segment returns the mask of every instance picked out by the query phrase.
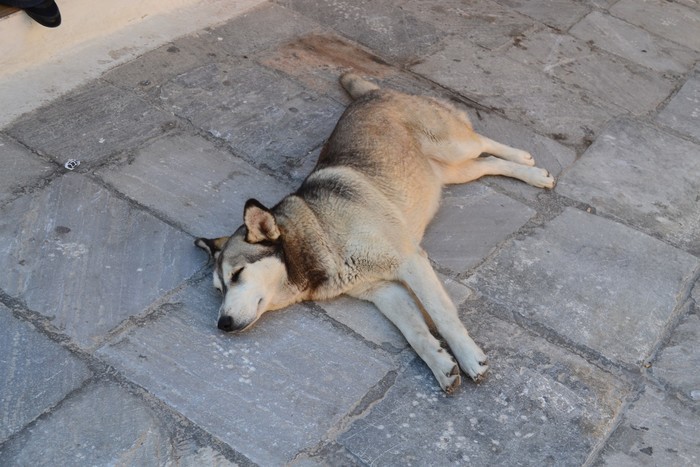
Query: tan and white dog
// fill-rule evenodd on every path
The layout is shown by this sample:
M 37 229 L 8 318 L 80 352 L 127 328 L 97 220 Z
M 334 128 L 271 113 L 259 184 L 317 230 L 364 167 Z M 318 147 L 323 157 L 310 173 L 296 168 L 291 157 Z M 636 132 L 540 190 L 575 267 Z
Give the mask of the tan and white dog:
M 443 390 L 450 394 L 461 382 L 459 366 L 476 382 L 487 372 L 486 356 L 469 335 L 420 244 L 427 225 L 437 211 L 443 185 L 469 182 L 485 175 L 511 176 L 537 187 L 552 188 L 555 182 L 545 169 L 536 168 L 531 154 L 496 142 L 474 132 L 466 114 L 444 101 L 385 90 L 353 74 L 344 74 L 339 81 L 354 100 L 345 111 L 321 153 L 317 165 L 298 190 L 270 209 L 251 199 L 244 207 L 244 223 L 232 236 L 196 240 L 196 245 L 208 251 L 215 261 L 213 284 L 223 295 L 217 326 L 227 332 L 248 330 L 266 311 L 280 309 L 302 300 L 325 300 L 345 294 L 372 302 L 393 322 L 434 374 Z M 431 320 L 458 361 L 459 367 L 430 331 L 423 314 Z M 496 156 L 479 157 L 483 152 Z

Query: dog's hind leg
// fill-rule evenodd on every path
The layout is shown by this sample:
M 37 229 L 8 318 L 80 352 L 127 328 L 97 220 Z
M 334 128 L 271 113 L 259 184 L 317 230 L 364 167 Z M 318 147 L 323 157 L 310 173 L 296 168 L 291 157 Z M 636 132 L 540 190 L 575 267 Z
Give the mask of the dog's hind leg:
M 425 362 L 431 370 L 442 388 L 447 394 L 451 393 L 460 385 L 461 379 L 457 364 L 447 351 L 441 347 L 440 342 L 431 334 L 420 309 L 413 298 L 402 284 L 394 282 L 384 282 L 357 293 L 351 293 L 356 297 L 374 303 L 381 312 L 398 328 L 415 351 Z
M 460 320 L 455 305 L 449 297 L 443 287 L 424 252 L 420 251 L 405 259 L 399 268 L 398 277 L 415 295 L 434 323 L 438 331 L 447 342 L 461 367 L 473 380 L 479 382 L 488 369 L 485 354 L 473 340 Z
M 482 145 L 482 152 L 493 155 L 505 160 L 528 166 L 535 166 L 535 161 L 531 154 L 523 150 L 517 149 L 495 141 L 488 138 L 482 135 L 478 134 L 477 135 Z
M 536 187 L 543 188 L 553 188 L 555 183 L 554 179 L 546 169 L 524 165 L 490 156 L 467 160 L 460 164 L 450 165 L 442 165 L 441 167 L 443 182 L 446 184 L 458 184 L 470 182 L 486 175 L 501 175 L 518 179 Z

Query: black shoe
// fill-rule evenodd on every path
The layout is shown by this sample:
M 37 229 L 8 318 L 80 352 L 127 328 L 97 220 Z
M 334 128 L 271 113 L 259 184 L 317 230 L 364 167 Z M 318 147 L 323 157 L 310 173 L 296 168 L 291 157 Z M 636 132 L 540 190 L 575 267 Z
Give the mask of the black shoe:
M 60 12 L 56 3 L 52 0 L 46 0 L 33 7 L 25 8 L 24 10 L 33 20 L 46 27 L 55 28 L 61 24 L 61 19 Z

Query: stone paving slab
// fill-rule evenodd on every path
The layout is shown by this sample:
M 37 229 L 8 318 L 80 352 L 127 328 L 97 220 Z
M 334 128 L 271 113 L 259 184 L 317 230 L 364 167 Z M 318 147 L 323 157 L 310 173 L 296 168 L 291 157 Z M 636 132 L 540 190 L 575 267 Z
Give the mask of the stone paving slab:
M 0 152 L 2 155 L 2 169 L 0 172 L 0 204 L 5 202 L 19 195 L 29 188 L 42 183 L 42 180 L 51 175 L 57 169 L 54 165 L 41 159 L 3 134 L 0 134 Z
M 657 117 L 656 121 L 694 138 L 700 142 L 700 69 L 696 69 L 694 73 L 660 113 Z
M 254 197 L 270 207 L 291 191 L 291 187 L 261 172 L 247 163 L 233 156 L 227 151 L 216 147 L 210 142 L 198 136 L 183 134 L 155 140 L 129 157 L 124 156 L 120 163 L 100 170 L 97 175 L 124 194 L 181 225 L 194 236 L 215 237 L 232 234 L 243 221 L 243 207 L 247 199 Z
M 653 238 L 613 222 L 568 207 L 562 214 L 528 237 L 514 240 L 477 271 L 466 283 L 472 289 L 527 320 L 542 325 L 575 344 L 592 350 L 608 359 L 637 367 L 647 358 L 664 331 L 666 324 L 677 306 L 677 295 L 698 267 L 698 259 Z
M 570 29 L 570 34 L 592 45 L 657 71 L 682 74 L 688 71 L 698 57 L 697 53 L 686 47 L 653 35 L 647 31 L 612 16 L 606 15 L 597 11 L 593 11 Z
M 483 104 L 503 111 L 506 117 L 534 126 L 540 132 L 572 144 L 580 144 L 591 138 L 613 116 L 622 111 L 608 106 L 583 93 L 566 88 L 560 82 L 545 74 L 502 56 L 491 54 L 475 46 L 462 41 L 450 41 L 442 51 L 431 56 L 412 68 L 416 72 Z
M 88 348 L 98 343 L 104 334 L 130 316 L 140 313 L 153 301 L 182 282 L 204 265 L 205 259 L 192 248 L 192 238 L 174 229 L 144 212 L 138 210 L 80 174 L 69 173 L 52 182 L 46 189 L 18 199 L 4 208 L 0 217 L 0 267 L 4 272 L 0 277 L 0 288 L 10 295 L 22 299 L 30 309 L 42 314 L 59 330 L 72 338 L 82 347 Z
M 464 273 L 475 266 L 496 249 L 498 245 L 535 215 L 535 211 L 519 202 L 496 192 L 490 188 L 479 184 L 453 185 L 445 190 L 440 209 L 426 231 L 423 244 L 431 259 L 454 273 Z
M 161 88 L 160 97 L 164 106 L 215 137 L 227 142 L 235 153 L 239 154 L 258 167 L 283 174 L 288 164 L 297 165 L 300 157 L 306 156 L 329 136 L 343 110 L 342 106 L 332 100 L 313 95 L 294 82 L 247 60 L 243 60 L 230 64 L 212 63 L 183 74 L 172 80 Z
M 288 462 L 301 450 L 315 446 L 326 432 L 338 424 L 393 367 L 393 361 L 386 353 L 344 333 L 327 320 L 300 306 L 264 316 L 256 327 L 241 335 L 227 335 L 215 328 L 220 298 L 207 280 L 182 291 L 163 307 L 159 319 L 129 332 L 99 351 L 99 355 L 158 398 L 254 462 L 268 465 Z
M 338 438 L 338 442 L 367 465 L 581 465 L 601 434 L 610 428 L 614 414 L 618 412 L 629 389 L 626 384 L 566 351 L 529 334 L 516 326 L 488 316 L 471 316 L 469 330 L 478 342 L 483 342 L 491 365 L 489 376 L 479 386 L 465 381 L 454 396 L 445 396 L 434 383 L 432 375 L 425 365 L 417 360 L 399 377 L 382 400 L 372 407 L 368 415 L 356 421 Z
M 700 461 L 700 414 L 697 407 L 688 407 L 670 395 L 649 385 L 640 397 L 627 410 L 619 426 L 608 441 L 595 465 L 600 466 L 628 467 L 649 466 L 696 466 Z
M 76 159 L 82 162 L 98 163 L 106 157 L 119 151 L 129 149 L 151 138 L 163 134 L 176 126 L 174 117 L 158 110 L 139 99 L 135 96 L 112 85 L 98 80 L 54 101 L 46 106 L 21 117 L 6 130 L 9 134 L 38 151 L 51 157 L 62 165 L 69 159 Z
M 193 465 L 197 462 L 220 466 L 231 465 L 222 455 L 209 447 L 198 446 L 185 437 L 179 439 L 171 433 L 176 430 L 171 421 L 162 419 L 149 407 L 136 397 L 114 384 L 97 383 L 68 398 L 58 410 L 40 420 L 9 443 L 0 452 L 0 465 L 33 465 L 37 466 L 82 465 Z
M 399 4 L 390 0 L 363 0 L 359 1 L 347 0 L 277 0 L 278 3 L 320 23 L 374 50 L 383 58 L 402 63 L 409 62 L 431 49 L 446 33 L 427 22 L 417 18 Z
M 590 10 L 590 6 L 587 1 L 561 0 L 549 0 L 542 2 L 535 2 L 524 0 L 496 0 L 501 4 L 505 6 L 537 20 L 557 30 L 566 30 L 587 14 Z
M 621 0 L 610 8 L 610 13 L 628 22 L 641 27 L 650 32 L 700 52 L 700 35 L 697 30 L 700 26 L 700 12 L 676 3 L 659 0 Z
M 510 43 L 517 37 L 531 29 L 541 26 L 531 19 L 510 8 L 506 8 L 493 0 L 474 0 L 467 2 L 456 0 L 412 0 L 401 2 L 401 8 L 428 22 L 453 39 L 466 40 L 485 48 L 493 50 Z
M 103 78 L 118 86 L 156 98 L 160 87 L 168 81 L 183 73 L 212 62 L 222 62 L 239 59 L 251 54 L 276 46 L 280 43 L 315 30 L 319 30 L 319 25 L 293 11 L 272 3 L 265 3 L 218 27 L 204 29 L 196 33 L 176 40 L 115 69 L 107 73 Z
M 532 66 L 572 86 L 577 86 L 590 92 L 599 100 L 613 103 L 637 115 L 642 115 L 655 110 L 657 106 L 669 96 L 677 85 L 677 81 L 639 65 L 626 61 L 614 55 L 594 51 L 592 46 L 569 35 L 545 30 L 526 36 L 513 48 L 508 51 L 507 56 L 521 63 Z
M 652 366 L 651 373 L 657 377 L 680 389 L 685 397 L 700 402 L 700 372 L 697 371 L 700 366 L 700 349 L 697 344 L 700 340 L 700 318 L 697 311 L 684 317 L 680 324 L 674 330 L 668 343 L 662 348 Z
M 568 197 L 594 206 L 598 212 L 620 219 L 635 227 L 677 245 L 695 255 L 700 254 L 700 180 L 694 170 L 700 163 L 700 145 L 682 139 L 648 125 L 631 120 L 624 119 L 614 123 L 606 129 L 575 165 L 560 179 L 556 191 Z
M 0 303 L 0 372 L 3 376 L 0 382 L 0 443 L 5 441 L 45 411 L 61 401 L 65 396 L 78 387 L 91 376 L 91 372 L 85 364 L 73 356 L 70 352 L 41 334 L 31 325 L 16 319 L 8 308 Z M 5 465 L 11 465 L 1 461 Z

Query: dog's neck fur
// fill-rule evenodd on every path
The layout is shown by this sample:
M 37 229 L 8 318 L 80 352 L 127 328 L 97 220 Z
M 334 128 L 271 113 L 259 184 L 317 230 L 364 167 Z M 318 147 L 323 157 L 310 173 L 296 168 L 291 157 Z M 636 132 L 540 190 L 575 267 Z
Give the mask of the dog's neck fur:
M 324 285 L 333 280 L 333 273 L 337 268 L 335 255 L 329 240 L 316 215 L 303 199 L 292 194 L 283 200 L 272 210 L 281 233 L 284 259 L 287 268 L 288 280 L 299 289 L 303 300 L 324 299 Z M 286 215 L 292 211 L 295 215 Z

